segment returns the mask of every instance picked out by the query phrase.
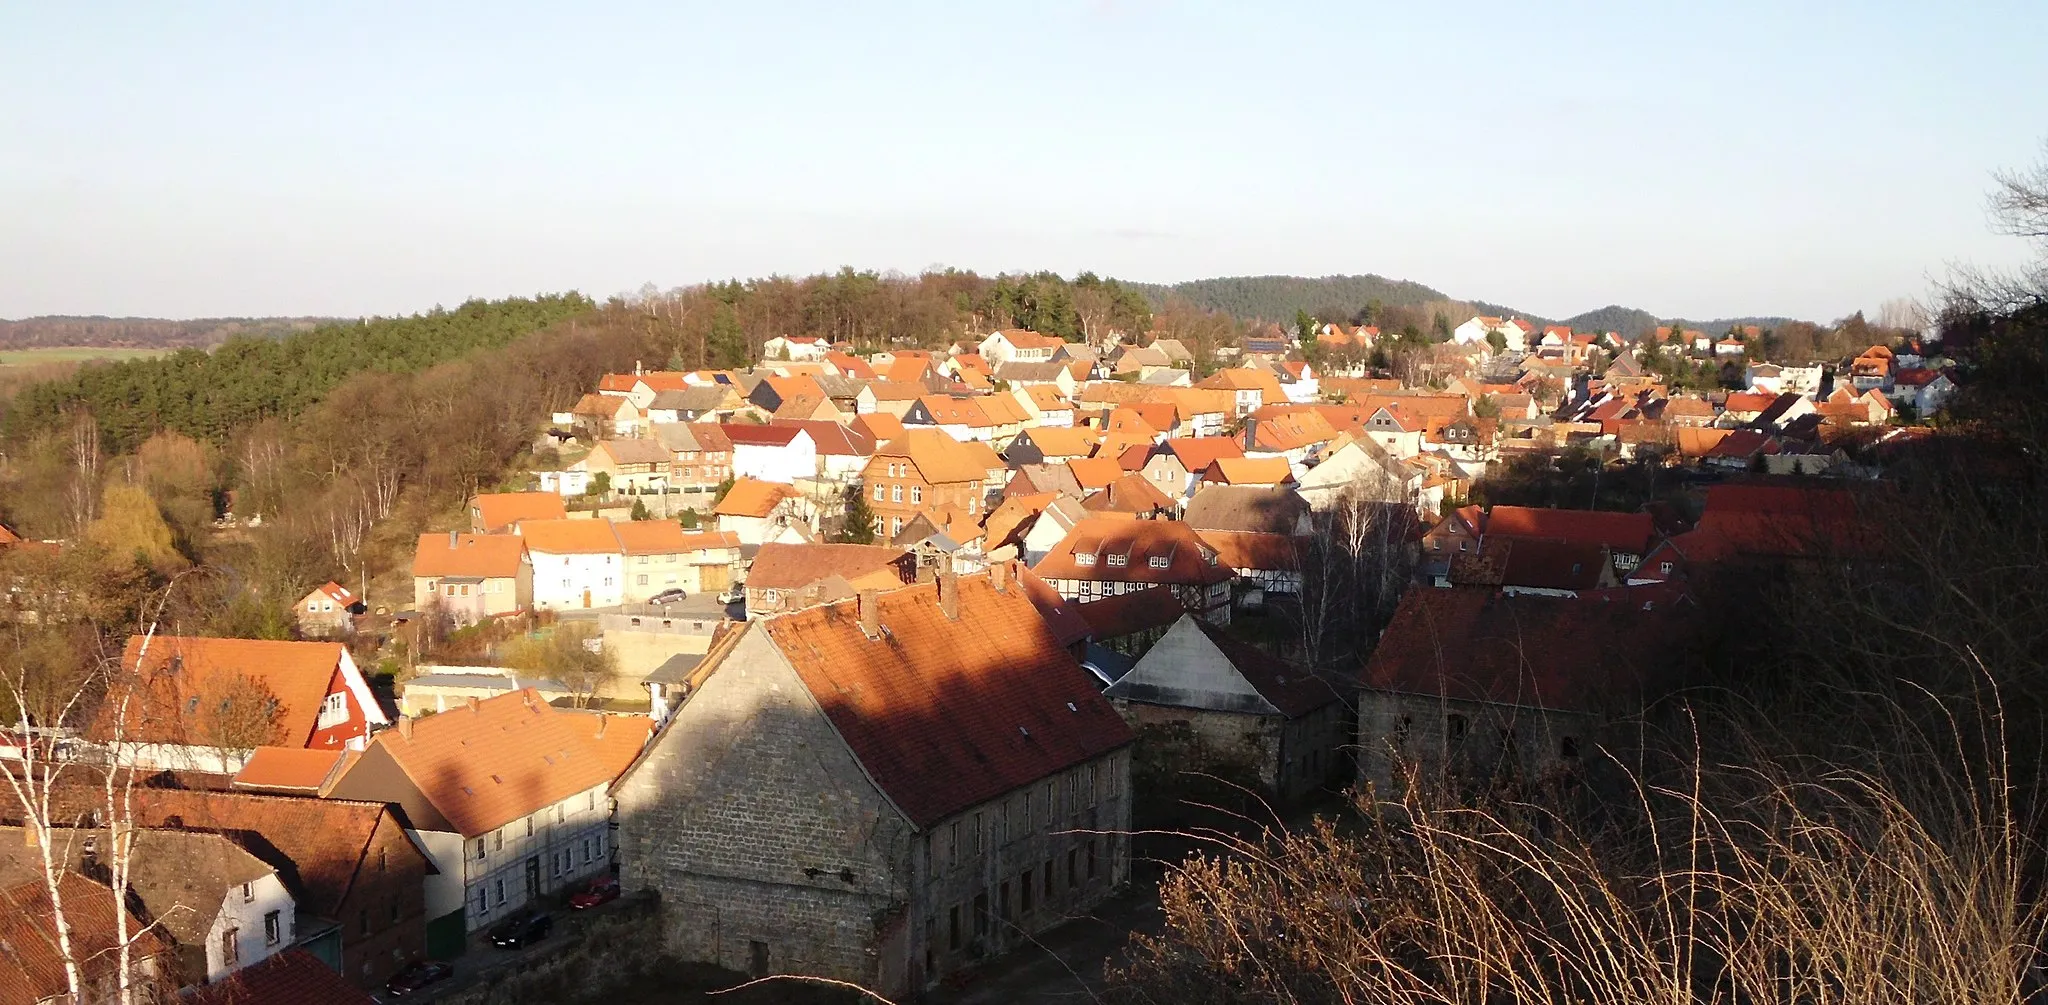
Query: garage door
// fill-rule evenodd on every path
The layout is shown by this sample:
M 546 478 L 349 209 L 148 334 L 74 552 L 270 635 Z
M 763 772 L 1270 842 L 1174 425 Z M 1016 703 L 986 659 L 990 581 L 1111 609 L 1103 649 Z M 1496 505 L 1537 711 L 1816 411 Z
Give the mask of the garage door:
M 698 567 L 699 583 L 699 592 L 721 591 L 730 585 L 730 567 L 723 565 L 704 565 Z

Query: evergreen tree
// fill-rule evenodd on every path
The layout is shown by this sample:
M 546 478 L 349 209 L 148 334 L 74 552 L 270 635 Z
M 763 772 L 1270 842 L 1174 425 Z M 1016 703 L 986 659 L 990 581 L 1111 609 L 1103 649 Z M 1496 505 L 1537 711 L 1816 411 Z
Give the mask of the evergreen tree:
M 866 496 L 859 484 L 848 486 L 845 492 L 845 509 L 843 525 L 834 540 L 839 543 L 860 544 L 874 544 L 876 540 L 874 515 L 868 504 Z

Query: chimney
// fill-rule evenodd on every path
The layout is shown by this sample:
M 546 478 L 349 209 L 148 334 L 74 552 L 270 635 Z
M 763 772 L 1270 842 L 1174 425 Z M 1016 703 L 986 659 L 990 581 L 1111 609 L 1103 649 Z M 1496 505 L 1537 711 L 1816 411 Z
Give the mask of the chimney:
M 413 717 L 406 715 L 401 715 L 398 721 L 397 725 L 400 736 L 404 739 L 409 740 L 412 738 L 413 728 Z
M 959 620 L 959 579 L 957 573 L 949 568 L 939 574 L 937 585 L 938 602 L 942 614 L 949 620 Z
M 1009 561 L 1000 561 L 990 564 L 990 579 L 994 589 L 1000 592 L 1006 591 L 1010 572 Z
M 480 715 L 480 707 L 478 698 L 472 696 L 467 699 L 467 706 L 469 710 Z
M 600 714 L 595 735 L 598 739 L 604 736 L 608 724 L 609 716 Z
M 459 532 L 455 530 L 450 530 L 448 537 L 448 545 L 452 551 L 458 547 L 459 539 Z
M 864 635 L 871 640 L 878 638 L 880 634 L 879 613 L 878 607 L 880 591 L 873 589 L 863 589 L 856 596 L 856 607 L 860 628 Z

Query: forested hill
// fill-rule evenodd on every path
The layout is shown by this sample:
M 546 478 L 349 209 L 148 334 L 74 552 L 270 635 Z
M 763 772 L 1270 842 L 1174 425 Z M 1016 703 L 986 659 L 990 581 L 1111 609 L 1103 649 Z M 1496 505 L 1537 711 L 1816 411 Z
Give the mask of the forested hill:
M 1630 337 L 1638 336 L 1661 325 L 1671 324 L 1719 336 L 1730 329 L 1754 325 L 1771 331 L 1793 323 L 1795 319 L 1780 317 L 1742 317 L 1701 320 L 1660 318 L 1640 309 L 1610 305 L 1602 308 L 1577 315 L 1560 322 L 1582 332 L 1617 332 Z
M 51 347 L 137 348 L 160 349 L 192 347 L 208 348 L 236 337 L 276 338 L 308 330 L 334 319 L 311 317 L 169 319 L 95 316 L 44 316 L 15 320 L 0 319 L 0 350 Z
M 1316 277 L 1276 276 L 1223 277 L 1170 284 L 1127 284 L 1142 291 L 1160 309 L 1170 300 L 1183 300 L 1198 308 L 1217 311 L 1244 319 L 1289 321 L 1301 310 L 1319 319 L 1336 321 L 1357 319 L 1375 301 L 1384 307 L 1419 307 L 1430 304 L 1454 302 L 1454 298 L 1420 283 L 1369 275 Z M 1503 306 L 1474 301 L 1463 301 L 1477 310 L 1544 320 Z
M 594 309 L 593 301 L 577 293 L 491 301 L 471 301 L 456 309 L 406 317 L 330 323 L 281 339 L 243 336 L 230 339 L 211 352 L 191 347 L 161 358 L 89 365 L 67 378 L 28 386 L 10 401 L 0 419 L 0 435 L 13 444 L 62 424 L 73 410 L 85 409 L 97 420 L 105 450 L 129 452 L 159 428 L 220 444 L 236 430 L 271 416 L 288 417 L 303 412 L 349 376 L 366 371 L 401 373 L 423 370 L 477 349 L 504 347 L 520 337 Z

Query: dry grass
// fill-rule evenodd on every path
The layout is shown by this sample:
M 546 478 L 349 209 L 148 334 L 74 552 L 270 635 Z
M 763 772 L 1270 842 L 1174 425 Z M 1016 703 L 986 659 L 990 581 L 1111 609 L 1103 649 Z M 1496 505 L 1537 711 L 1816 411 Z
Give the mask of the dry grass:
M 1841 1005 L 2026 1001 L 2038 989 L 2034 969 L 2044 926 L 2028 888 L 2035 860 L 2034 831 L 2011 806 L 2003 763 L 1975 761 L 1960 742 L 1904 776 L 1762 757 L 1734 764 L 1670 755 L 1656 779 L 1635 773 L 1601 812 L 1568 816 L 1552 806 L 1503 801 L 1468 806 L 1438 800 L 1418 785 L 1398 798 L 1357 797 L 1359 826 L 1349 831 L 1332 822 L 1249 840 L 1219 839 L 1221 852 L 1183 863 L 1161 887 L 1168 930 L 1135 940 L 1134 964 L 1113 976 L 1118 997 L 1131 1002 L 1450 1003 L 1789 1003 Z

